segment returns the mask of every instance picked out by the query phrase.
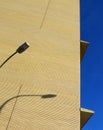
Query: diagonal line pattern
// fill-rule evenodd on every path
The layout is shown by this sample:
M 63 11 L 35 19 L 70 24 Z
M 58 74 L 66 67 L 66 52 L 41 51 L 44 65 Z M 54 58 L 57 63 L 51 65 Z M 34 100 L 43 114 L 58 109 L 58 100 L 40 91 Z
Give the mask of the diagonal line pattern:
M 13 108 L 11 112 L 10 117 L 7 124 L 6 129 L 7 130 L 8 130 L 9 125 L 14 111 L 17 101 L 17 97 L 13 106 Z M 19 95 L 21 90 L 22 86 L 20 86 L 17 96 Z
M 47 13 L 51 0 L 49 0 L 44 14 L 40 27 L 40 30 L 43 26 L 43 24 L 45 20 L 45 18 L 47 14 Z

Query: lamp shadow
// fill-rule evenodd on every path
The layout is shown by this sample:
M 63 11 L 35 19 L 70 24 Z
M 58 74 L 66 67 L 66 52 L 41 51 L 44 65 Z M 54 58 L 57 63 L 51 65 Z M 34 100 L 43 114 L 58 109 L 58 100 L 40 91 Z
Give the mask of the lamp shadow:
M 17 54 L 17 51 L 15 52 L 6 59 L 0 66 L 1 69 L 5 63 L 9 60 L 16 54 Z
M 11 98 L 5 101 L 0 107 L 0 114 L 3 108 L 4 108 L 7 103 L 16 98 L 25 97 L 33 97 L 37 96 L 43 98 L 41 99 L 53 98 L 57 96 L 56 94 L 52 94 L 38 95 L 33 95 L 27 94 L 29 95 L 24 94 L 26 95 L 18 95 Z

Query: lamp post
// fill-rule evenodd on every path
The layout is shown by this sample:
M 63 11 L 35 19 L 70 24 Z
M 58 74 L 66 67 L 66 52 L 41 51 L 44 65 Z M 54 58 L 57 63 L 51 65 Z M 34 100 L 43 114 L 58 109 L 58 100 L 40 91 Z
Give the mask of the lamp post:
M 26 50 L 29 46 L 29 43 L 25 42 L 20 46 L 18 47 L 16 51 L 5 60 L 0 66 L 0 68 L 11 58 L 16 54 L 19 53 L 20 54 Z

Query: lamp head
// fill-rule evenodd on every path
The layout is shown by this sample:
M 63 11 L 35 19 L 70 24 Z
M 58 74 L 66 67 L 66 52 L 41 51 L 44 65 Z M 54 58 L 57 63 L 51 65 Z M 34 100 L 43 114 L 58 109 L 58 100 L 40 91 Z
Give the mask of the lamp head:
M 23 52 L 30 46 L 29 43 L 26 42 L 24 43 L 20 46 L 18 48 L 16 51 L 16 52 L 20 53 L 19 54 Z

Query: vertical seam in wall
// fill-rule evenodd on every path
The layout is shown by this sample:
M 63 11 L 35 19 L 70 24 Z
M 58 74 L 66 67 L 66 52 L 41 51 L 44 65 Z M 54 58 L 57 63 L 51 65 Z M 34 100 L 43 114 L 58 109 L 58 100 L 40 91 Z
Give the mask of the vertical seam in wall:
M 12 118 L 13 113 L 17 102 L 17 98 L 16 99 L 13 106 L 10 116 L 10 117 L 7 124 L 6 129 L 7 130 L 8 130 L 9 125 Z M 18 94 L 17 92 L 17 96 L 19 95 L 22 87 L 21 85 L 19 88 Z
M 40 29 L 42 28 L 45 20 L 45 18 L 47 14 L 51 0 L 49 0 L 47 6 L 46 5 L 46 10 L 45 11 L 41 22 Z

